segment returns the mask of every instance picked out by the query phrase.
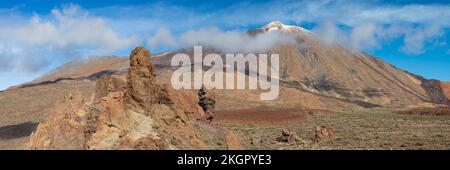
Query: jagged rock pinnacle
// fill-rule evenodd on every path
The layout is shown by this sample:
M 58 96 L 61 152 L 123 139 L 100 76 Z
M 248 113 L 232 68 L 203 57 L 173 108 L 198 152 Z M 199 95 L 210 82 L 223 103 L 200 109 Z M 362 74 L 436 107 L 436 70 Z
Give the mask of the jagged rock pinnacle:
M 151 61 L 151 55 L 149 51 L 143 47 L 139 46 L 132 51 L 130 55 L 130 66 L 128 75 L 127 90 L 126 95 L 128 103 L 134 105 L 138 104 L 146 109 L 150 105 L 156 103 L 170 103 L 168 97 L 167 91 L 159 86 L 157 83 L 157 71 L 155 67 Z
M 199 99 L 199 103 L 198 103 L 202 108 L 205 113 L 205 117 L 204 118 L 207 122 L 211 122 L 214 116 L 215 102 L 216 104 L 215 98 L 214 96 L 210 94 L 204 86 L 202 86 L 202 87 L 198 92 Z

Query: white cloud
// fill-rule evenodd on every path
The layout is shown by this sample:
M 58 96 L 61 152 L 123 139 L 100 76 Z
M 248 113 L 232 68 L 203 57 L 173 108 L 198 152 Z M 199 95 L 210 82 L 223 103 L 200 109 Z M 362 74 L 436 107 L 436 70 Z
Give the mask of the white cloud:
M 220 50 L 227 53 L 247 53 L 266 52 L 277 45 L 286 43 L 293 44 L 297 43 L 295 37 L 278 31 L 263 33 L 265 34 L 257 34 L 254 36 L 249 35 L 246 31 L 235 30 L 229 31 L 222 31 L 215 27 L 205 28 L 193 31 L 192 30 L 182 33 L 177 39 L 168 29 L 159 29 L 156 34 L 148 39 L 148 42 L 151 48 L 157 48 L 161 46 L 167 46 L 186 47 L 198 45 L 202 45 L 208 48 L 212 48 Z
M 424 53 L 427 49 L 426 44 L 443 35 L 443 26 L 439 24 L 431 24 L 418 26 L 411 24 L 397 24 L 383 25 L 371 22 L 361 24 L 351 27 L 346 30 L 339 27 L 334 23 L 330 22 L 326 22 L 320 24 L 312 30 L 321 40 L 327 44 L 337 43 L 348 47 L 353 50 L 367 50 L 381 47 L 385 43 L 396 38 L 403 38 L 403 44 L 400 50 L 411 55 L 418 55 Z M 442 44 L 446 45 L 445 41 L 438 44 Z M 433 47 L 433 44 L 429 45 Z
M 75 5 L 69 5 L 58 9 L 53 9 L 50 15 L 44 17 L 37 15 L 32 16 L 28 22 L 12 25 L 5 25 L 0 28 L 0 62 L 4 63 L 0 70 L 11 69 L 26 72 L 33 72 L 51 64 L 52 61 L 59 61 L 56 59 L 49 60 L 52 56 L 60 60 L 69 59 L 76 57 L 81 57 L 86 55 L 109 54 L 115 51 L 127 48 L 136 43 L 136 37 L 129 37 L 121 38 L 115 30 L 110 29 L 105 21 L 101 18 L 90 16 L 88 12 Z
M 268 32 L 264 34 L 257 34 L 254 36 L 249 35 L 244 31 L 235 30 L 231 31 L 221 31 L 216 28 L 209 28 L 205 29 L 201 29 L 197 31 L 189 31 L 182 34 L 180 38 L 181 42 L 188 46 L 198 45 L 202 45 L 213 48 L 221 50 L 227 53 L 240 53 L 238 52 L 248 53 L 265 52 L 276 46 L 276 45 L 288 43 L 296 43 L 295 37 L 282 33 L 278 31 Z
M 401 22 L 416 23 L 420 23 L 439 22 L 446 26 L 450 26 L 450 21 L 446 18 L 450 18 L 450 6 L 447 4 L 437 4 L 435 5 L 415 5 L 393 6 L 388 6 L 369 8 L 368 7 L 362 8 L 355 19 L 355 22 L 361 22 L 369 20 L 374 21 L 381 23 L 396 23 Z
M 104 20 L 100 18 L 89 16 L 87 12 L 82 10 L 79 6 L 70 5 L 60 9 L 54 9 L 51 13 L 52 20 L 43 20 L 38 16 L 34 16 L 28 24 L 7 30 L 10 36 L 8 37 L 17 41 L 33 45 L 54 45 L 58 47 L 78 46 L 83 47 L 88 47 L 100 49 L 103 51 L 113 51 L 130 46 L 135 40 L 133 37 L 124 38 L 120 38 L 116 32 L 108 27 Z
M 38 49 L 34 48 L 28 48 L 24 49 L 24 48 L 16 44 L 0 43 L 0 71 L 10 71 L 24 73 L 30 73 L 38 71 L 43 67 L 47 66 L 48 59 L 44 57 L 40 57 L 36 54 Z
M 152 48 L 169 47 L 177 47 L 178 45 L 176 38 L 174 37 L 169 29 L 162 27 L 163 28 L 159 28 L 157 32 L 152 37 L 148 38 L 147 42 Z
M 425 43 L 435 37 L 439 37 L 442 33 L 442 29 L 440 26 L 436 25 L 432 25 L 425 28 L 418 28 L 410 30 L 409 30 L 405 33 L 404 40 L 404 44 L 401 49 L 407 53 L 415 55 L 423 53 L 425 49 L 424 48 L 424 43 Z
M 383 30 L 379 28 L 376 24 L 372 23 L 367 23 L 358 25 L 354 27 L 349 30 L 344 30 L 338 27 L 335 23 L 329 21 L 325 21 L 327 22 L 322 23 L 318 26 L 312 30 L 319 39 L 326 44 L 330 45 L 335 43 L 347 46 L 349 48 L 354 51 L 374 48 L 379 47 L 380 43 Z
M 334 22 L 330 21 L 326 21 L 322 23 L 321 23 L 316 27 L 312 30 L 319 39 L 326 44 L 329 45 L 336 43 L 342 44 L 346 44 L 349 40 L 348 41 L 349 38 L 345 32 L 339 28 L 338 28 Z
M 365 24 L 362 24 L 354 27 L 351 34 L 351 48 L 356 49 L 364 49 L 376 47 L 379 45 L 378 42 L 377 37 L 376 37 L 379 32 L 377 29 L 376 25 L 373 23 L 369 23 Z

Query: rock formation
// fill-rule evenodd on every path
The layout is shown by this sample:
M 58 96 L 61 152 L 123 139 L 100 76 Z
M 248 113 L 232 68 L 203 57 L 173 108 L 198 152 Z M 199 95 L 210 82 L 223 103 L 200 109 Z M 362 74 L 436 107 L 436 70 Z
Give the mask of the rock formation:
M 430 99 L 428 102 L 450 105 L 450 101 L 447 97 L 445 92 L 444 91 L 442 82 L 435 80 L 429 80 L 422 78 L 424 77 L 416 76 L 422 81 L 421 85 L 427 92 Z
M 229 150 L 240 150 L 244 149 L 244 148 L 239 141 L 239 138 L 234 133 L 230 132 L 228 132 L 226 136 L 226 142 L 228 151 Z
M 100 102 L 102 98 L 113 92 L 121 91 L 125 91 L 126 87 L 126 83 L 117 78 L 105 75 L 103 76 L 102 76 L 97 80 L 96 87 L 95 99 L 93 100 L 97 103 Z
M 53 113 L 50 115 L 50 119 L 45 122 L 38 125 L 38 130 L 31 134 L 29 142 L 29 149 L 44 149 L 49 150 L 62 148 L 71 150 L 84 149 L 86 140 L 84 136 L 83 120 L 86 116 L 83 106 L 83 100 L 80 93 L 76 92 L 78 93 L 70 94 L 69 96 L 62 99 L 57 103 Z
M 315 142 L 319 142 L 324 140 L 333 136 L 333 130 L 331 126 L 327 125 L 322 125 L 324 126 L 316 126 L 314 129 L 315 134 L 314 139 Z
M 203 140 L 202 135 L 218 135 L 217 139 L 223 139 L 222 143 L 227 142 L 225 137 L 227 133 L 209 126 L 193 126 L 195 119 L 192 115 L 206 115 L 202 112 L 212 112 L 215 102 L 202 93 L 201 102 L 197 102 L 197 97 L 193 98 L 173 90 L 166 86 L 160 86 L 156 81 L 156 69 L 150 59 L 150 52 L 142 47 L 138 47 L 130 54 L 130 67 L 126 83 L 115 77 L 104 75 L 97 81 L 95 93 L 90 101 L 85 102 L 79 97 L 68 97 L 63 104 L 56 108 L 53 114 L 46 122 L 39 124 L 36 132 L 32 134 L 29 144 L 29 149 L 204 149 L 217 147 L 211 145 L 215 142 Z M 204 133 L 212 130 L 217 133 Z
M 450 100 L 450 82 L 441 82 L 440 85 L 442 89 L 444 94 L 446 97 L 446 98 Z
M 289 130 L 285 129 L 283 129 L 281 133 L 281 136 L 280 136 L 275 139 L 279 142 L 298 142 L 302 141 L 295 133 Z
M 142 47 L 136 47 L 132 52 L 130 56 L 130 67 L 128 75 L 127 89 L 126 94 L 127 101 L 129 101 L 131 105 L 139 104 L 146 109 L 150 109 L 150 105 L 155 103 L 164 104 L 171 104 L 173 103 L 168 97 L 167 91 L 157 84 L 156 78 L 157 74 L 156 69 L 152 63 L 151 60 L 150 52 L 146 49 Z
M 198 92 L 199 99 L 199 103 L 198 103 L 202 108 L 205 113 L 204 120 L 210 123 L 213 119 L 214 115 L 215 104 L 216 102 L 214 96 L 210 94 L 204 86 L 202 86 L 202 87 Z

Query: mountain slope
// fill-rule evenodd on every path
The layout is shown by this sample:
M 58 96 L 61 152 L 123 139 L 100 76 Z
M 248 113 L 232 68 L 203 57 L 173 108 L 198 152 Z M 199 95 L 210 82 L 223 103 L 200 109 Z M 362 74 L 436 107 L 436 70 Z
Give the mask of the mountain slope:
M 445 98 L 439 85 L 423 78 L 397 68 L 377 58 L 363 52 L 357 52 L 351 51 L 340 45 L 328 45 L 319 41 L 313 33 L 302 28 L 293 26 L 286 26 L 279 22 L 273 22 L 260 29 L 248 31 L 253 35 L 261 34 L 272 31 L 281 31 L 297 38 L 298 44 L 282 44 L 270 50 L 269 53 L 277 53 L 280 57 L 280 74 L 282 85 L 282 93 L 278 102 L 287 105 L 294 99 L 304 98 L 313 100 L 318 99 L 313 103 L 325 103 L 325 106 L 315 106 L 314 104 L 303 101 L 293 105 L 325 109 L 340 109 L 332 106 L 335 104 L 341 105 L 340 101 L 347 103 L 349 105 L 356 105 L 362 107 L 385 106 L 401 106 L 414 105 L 425 102 L 445 104 L 449 101 Z M 156 60 L 163 70 L 170 65 L 170 59 L 175 53 L 169 53 Z M 170 77 L 171 71 L 167 68 L 162 77 Z M 177 52 L 184 52 L 191 56 L 193 51 L 188 49 Z M 214 49 L 206 49 L 203 53 L 215 52 L 219 51 Z M 248 96 L 243 93 L 249 101 L 256 96 Z M 286 91 L 296 91 L 296 93 L 283 93 Z M 227 100 L 233 100 L 231 95 Z M 288 98 L 290 100 L 282 100 Z

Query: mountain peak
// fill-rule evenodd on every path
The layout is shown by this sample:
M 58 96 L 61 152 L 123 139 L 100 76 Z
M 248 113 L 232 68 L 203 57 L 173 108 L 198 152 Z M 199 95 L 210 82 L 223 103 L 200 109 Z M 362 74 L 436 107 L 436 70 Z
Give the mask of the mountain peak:
M 298 26 L 290 25 L 283 24 L 282 22 L 278 21 L 273 21 L 269 23 L 262 28 L 263 29 L 266 31 L 275 31 L 280 30 L 284 32 L 310 32 L 310 31 Z
M 264 28 L 280 28 L 284 26 L 286 26 L 280 21 L 271 21 L 271 22 L 265 25 Z

